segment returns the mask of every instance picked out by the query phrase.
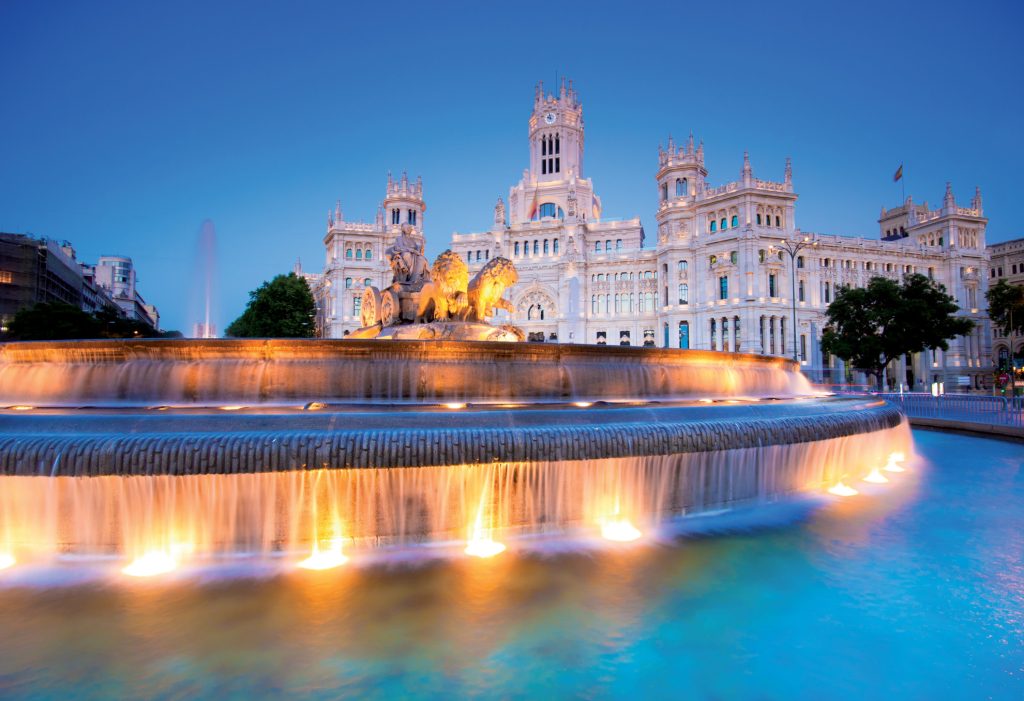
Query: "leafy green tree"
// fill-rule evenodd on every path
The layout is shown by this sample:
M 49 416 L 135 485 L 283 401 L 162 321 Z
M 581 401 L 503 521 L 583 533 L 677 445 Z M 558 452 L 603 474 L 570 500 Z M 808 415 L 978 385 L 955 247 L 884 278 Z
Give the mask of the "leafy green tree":
M 10 340 L 45 340 L 92 339 L 100 337 L 101 325 L 96 318 L 75 306 L 59 302 L 48 303 L 42 302 L 30 307 L 19 310 L 9 325 L 7 335 Z
M 1009 336 L 1014 332 L 1024 334 L 1024 287 L 1010 284 L 1002 278 L 997 284 L 989 288 L 985 295 L 988 307 L 988 314 L 994 325 L 1000 329 L 1004 335 Z
M 906 354 L 921 352 L 927 349 L 948 349 L 948 339 L 968 334 L 975 324 L 970 319 L 953 316 L 959 308 L 942 286 L 923 275 L 914 274 L 905 277 L 902 285 L 883 277 L 873 277 L 865 288 L 841 288 L 827 310 L 828 324 L 823 334 L 822 349 L 876 378 L 877 386 L 881 391 L 884 368 L 892 361 Z
M 312 294 L 305 279 L 290 273 L 286 275 L 279 275 L 250 293 L 250 300 L 242 315 L 227 327 L 226 335 L 236 337 L 313 337 L 315 333 L 315 322 L 316 308 Z

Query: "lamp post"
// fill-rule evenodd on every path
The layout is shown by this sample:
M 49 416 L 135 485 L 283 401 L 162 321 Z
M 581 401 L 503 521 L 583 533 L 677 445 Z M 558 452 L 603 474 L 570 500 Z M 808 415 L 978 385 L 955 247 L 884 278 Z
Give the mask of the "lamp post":
M 791 260 L 791 289 L 793 320 L 793 360 L 799 364 L 799 359 L 797 319 L 797 299 L 795 277 L 795 262 L 797 254 L 805 248 L 817 246 L 817 241 L 809 236 L 803 236 L 801 240 L 780 239 L 778 250 L 788 253 Z M 769 250 L 774 251 L 777 247 L 771 246 Z

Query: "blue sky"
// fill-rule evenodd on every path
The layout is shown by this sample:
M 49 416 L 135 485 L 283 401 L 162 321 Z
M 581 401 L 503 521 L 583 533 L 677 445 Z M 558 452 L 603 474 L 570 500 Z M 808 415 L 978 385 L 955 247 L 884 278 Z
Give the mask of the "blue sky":
M 240 313 L 252 288 L 301 259 L 308 270 L 322 268 L 325 213 L 339 197 L 348 218 L 372 220 L 389 170 L 425 178 L 428 254 L 444 250 L 451 232 L 487 229 L 496 197 L 516 181 L 527 163 L 526 124 L 537 79 L 553 85 L 556 73 L 572 77 L 585 107 L 587 174 L 593 178 L 607 217 L 640 216 L 652 239 L 656 193 L 653 180 L 659 142 L 693 132 L 704 139 L 709 179 L 716 184 L 736 178 L 747 149 L 757 177 L 781 179 L 785 156 L 793 157 L 798 227 L 814 232 L 876 236 L 878 209 L 900 202 L 892 172 L 904 162 L 907 194 L 939 204 L 948 179 L 961 203 L 982 186 L 991 243 L 1024 235 L 1011 211 L 1019 202 L 1017 174 L 1024 159 L 1024 8 L 1017 2 L 823 3 L 450 3 L 228 2 L 200 3 L 28 2 L 6 0 L 0 7 L 0 229 L 70 240 L 85 261 L 112 252 L 134 257 L 143 295 L 161 309 L 164 328 L 190 329 L 198 314 L 193 289 L 201 224 L 211 218 L 218 232 L 219 329 Z

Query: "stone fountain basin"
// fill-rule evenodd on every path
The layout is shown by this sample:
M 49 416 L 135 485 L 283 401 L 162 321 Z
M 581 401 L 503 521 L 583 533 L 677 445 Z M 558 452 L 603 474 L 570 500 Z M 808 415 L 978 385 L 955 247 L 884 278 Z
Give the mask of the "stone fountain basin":
M 713 402 L 642 402 L 580 406 L 574 404 L 476 405 L 449 407 L 444 405 L 302 408 L 186 408 L 0 411 L 0 475 L 172 475 L 265 472 L 321 468 L 379 468 L 579 460 L 692 453 L 810 442 L 877 431 L 898 426 L 903 417 L 895 407 L 872 397 L 834 397 L 772 400 L 724 400 Z

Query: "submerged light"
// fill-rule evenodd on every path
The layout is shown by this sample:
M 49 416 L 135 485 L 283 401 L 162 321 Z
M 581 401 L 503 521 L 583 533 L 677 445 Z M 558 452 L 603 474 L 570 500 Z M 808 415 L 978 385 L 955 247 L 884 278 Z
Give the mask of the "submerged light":
M 572 403 L 575 407 L 586 408 L 592 406 L 594 402 L 582 401 L 577 401 Z
M 0 571 L 11 567 L 16 563 L 16 559 L 12 554 L 6 553 L 0 553 Z
M 878 484 L 888 483 L 889 479 L 885 477 L 877 467 L 872 469 L 870 473 L 862 479 L 865 480 L 863 481 Z
M 468 542 L 464 552 L 468 555 L 481 558 L 489 558 L 499 554 L 506 550 L 506 546 L 503 544 L 494 540 L 489 536 L 476 536 Z
M 225 405 L 218 408 L 224 411 L 236 411 L 246 408 L 241 405 Z
M 9 407 L 11 410 L 18 411 L 29 411 L 34 409 L 34 406 L 26 405 L 16 405 Z
M 602 535 L 605 539 L 617 542 L 628 542 L 636 540 L 640 538 L 642 534 L 629 520 L 622 517 L 616 517 L 605 520 L 601 525 L 601 529 Z
M 177 568 L 177 562 L 170 553 L 163 551 L 150 551 L 136 559 L 121 570 L 124 574 L 135 577 L 148 577 L 167 573 Z
M 831 494 L 844 497 L 857 495 L 859 492 L 855 489 L 845 484 L 841 480 L 839 482 L 827 490 Z
M 444 406 L 449 409 L 456 410 L 463 409 L 467 407 L 467 403 L 457 402 L 451 402 L 449 403 L 445 403 Z
M 894 452 L 890 454 L 888 462 L 884 468 L 886 471 L 899 473 L 905 471 L 905 468 L 897 463 L 905 461 L 905 454 L 901 452 Z
M 319 543 L 314 540 L 313 549 L 311 555 L 298 563 L 298 567 L 310 570 L 323 570 L 335 568 L 345 564 L 349 559 L 343 554 L 341 538 L 336 538 L 330 541 L 330 547 L 325 550 L 320 550 Z

